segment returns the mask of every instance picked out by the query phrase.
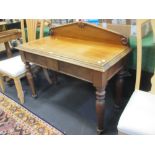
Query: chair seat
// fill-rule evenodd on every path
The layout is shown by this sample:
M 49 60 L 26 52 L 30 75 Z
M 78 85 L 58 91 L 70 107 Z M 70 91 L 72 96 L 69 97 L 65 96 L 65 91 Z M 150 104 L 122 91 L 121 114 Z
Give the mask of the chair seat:
M 155 134 L 155 95 L 151 94 L 152 93 L 144 92 L 139 90 L 135 90 L 131 97 L 129 101 L 120 118 L 117 128 L 118 128 L 118 132 L 122 134 Z
M 25 73 L 26 72 L 26 68 L 24 63 L 22 62 L 21 57 L 22 56 L 18 56 L 11 58 L 1 61 L 0 62 L 0 72 L 2 72 L 4 74 L 14 77 L 16 77 Z

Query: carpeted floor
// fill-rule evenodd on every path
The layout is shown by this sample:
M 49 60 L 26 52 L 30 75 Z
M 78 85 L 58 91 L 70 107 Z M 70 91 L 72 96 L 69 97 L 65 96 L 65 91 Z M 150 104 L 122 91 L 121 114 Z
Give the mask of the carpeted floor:
M 54 127 L 50 125 L 46 122 L 33 114 L 33 113 L 29 111 L 25 108 L 17 103 L 16 102 L 5 95 L 1 93 L 0 94 L 0 135 L 62 135 L 63 133 L 59 131 Z
M 96 124 L 95 101 L 95 90 L 93 86 L 89 83 L 61 74 L 60 73 L 58 78 L 59 84 L 55 85 L 49 85 L 44 76 L 43 72 L 39 72 L 35 78 L 35 82 L 38 94 L 38 98 L 36 99 L 32 98 L 29 89 L 26 78 L 22 79 L 22 84 L 24 89 L 25 95 L 25 101 L 24 106 L 31 111 L 56 127 L 62 131 L 67 134 L 75 134 L 79 135 L 96 134 Z M 123 109 L 121 110 L 116 110 L 114 107 L 114 91 L 115 77 L 109 83 L 107 89 L 106 100 L 105 125 L 105 134 L 117 134 L 117 124 L 120 116 Z M 127 102 L 134 89 L 134 85 L 135 75 L 125 78 L 124 93 L 124 107 Z M 6 94 L 12 98 L 16 101 L 19 102 L 17 98 L 16 91 L 14 86 L 11 87 L 7 85 L 6 88 Z M 0 56 L 2 60 L 5 56 L 5 54 Z

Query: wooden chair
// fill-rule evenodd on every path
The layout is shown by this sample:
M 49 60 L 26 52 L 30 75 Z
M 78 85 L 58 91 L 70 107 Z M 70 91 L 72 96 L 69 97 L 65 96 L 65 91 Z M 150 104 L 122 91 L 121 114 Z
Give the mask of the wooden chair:
M 4 77 L 6 76 L 14 80 L 15 85 L 17 92 L 18 97 L 20 101 L 20 103 L 24 103 L 24 95 L 22 87 L 21 80 L 20 79 L 25 76 L 26 76 L 26 71 L 25 64 L 22 62 L 21 57 L 20 55 L 18 56 L 1 61 L 0 62 L 0 87 L 3 93 L 5 92 Z M 37 24 L 37 20 L 27 20 L 26 23 L 27 21 L 28 40 L 31 41 L 36 39 L 36 32 Z M 24 26 L 24 20 L 22 20 L 21 23 L 21 28 L 22 26 L 21 32 L 22 30 L 22 36 L 23 42 L 26 42 Z M 43 20 L 41 20 L 40 27 L 40 37 L 43 37 Z M 44 72 L 46 76 L 46 78 L 48 78 L 49 83 L 52 83 L 51 79 L 49 78 L 47 70 L 44 69 Z
M 121 134 L 129 134 L 127 135 L 134 134 L 155 134 L 155 71 L 150 83 L 152 84 L 150 92 L 146 92 L 139 90 L 140 86 L 141 71 L 142 65 L 142 31 L 141 29 L 143 24 L 149 20 L 144 20 L 140 19 L 142 20 L 137 20 L 137 66 L 136 81 L 135 90 L 130 99 L 121 116 L 117 127 L 118 129 L 118 133 Z M 153 34 L 155 35 L 155 20 L 151 20 L 151 22 L 153 30 Z
M 27 33 L 27 41 L 29 42 L 35 40 L 36 40 L 36 35 L 37 27 L 40 27 L 40 34 L 39 38 L 43 38 L 44 32 L 44 26 L 45 22 L 48 22 L 45 20 L 39 20 L 35 19 L 37 20 L 31 19 L 26 19 Z M 21 22 L 21 26 L 22 38 L 23 43 L 26 43 L 26 39 L 25 30 L 24 21 L 22 18 Z M 46 78 L 50 85 L 51 83 L 52 85 L 52 81 L 49 76 L 48 71 L 47 69 L 43 68 L 43 71 Z
M 1 61 L 0 62 L 0 87 L 3 93 L 5 92 L 4 77 L 6 76 L 14 80 L 15 85 L 17 92 L 18 97 L 20 101 L 20 103 L 24 103 L 24 95 L 20 79 L 25 76 L 26 76 L 26 70 L 25 65 L 22 61 L 20 56 L 16 56 L 16 57 L 11 58 Z

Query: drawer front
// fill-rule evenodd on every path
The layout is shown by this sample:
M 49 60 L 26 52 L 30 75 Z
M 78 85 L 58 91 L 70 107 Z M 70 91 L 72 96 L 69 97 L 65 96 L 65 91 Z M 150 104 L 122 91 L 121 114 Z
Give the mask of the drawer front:
M 91 82 L 92 80 L 92 71 L 93 70 L 82 67 L 67 63 L 63 62 L 59 62 L 59 72 L 61 72 L 65 74 L 70 75 L 77 78 L 87 81 Z
M 58 64 L 57 60 L 56 60 L 49 58 L 33 54 L 27 53 L 25 53 L 25 57 L 27 61 L 32 62 L 35 64 L 36 64 L 43 67 L 57 71 L 58 71 Z
M 90 69 L 82 67 L 65 62 L 63 62 L 49 58 L 25 52 L 24 54 L 26 61 L 31 62 L 38 65 L 43 67 L 46 68 L 60 72 L 74 77 L 87 81 L 92 82 L 93 75 L 93 71 Z
M 53 70 L 58 71 L 58 61 L 50 58 L 46 58 L 46 65 L 48 69 L 52 69 Z
M 43 67 L 46 67 L 46 58 L 41 56 L 35 55 L 36 54 L 25 53 L 25 57 L 27 61 L 32 62 L 35 64 L 39 65 Z

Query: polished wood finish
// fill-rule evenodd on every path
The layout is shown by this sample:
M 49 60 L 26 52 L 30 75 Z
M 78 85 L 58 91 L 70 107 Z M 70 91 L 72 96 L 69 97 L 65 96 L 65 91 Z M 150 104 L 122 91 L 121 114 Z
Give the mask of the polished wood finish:
M 123 68 L 126 61 L 126 57 L 130 51 L 130 49 L 127 42 L 127 38 L 122 35 L 97 27 L 93 25 L 82 22 L 77 22 L 75 23 L 56 27 L 52 29 L 52 36 L 43 38 L 41 39 L 24 44 L 18 48 L 22 56 L 22 60 L 27 64 L 28 62 L 32 62 L 43 67 L 50 69 L 81 79 L 85 81 L 91 82 L 96 89 L 96 107 L 98 127 L 98 133 L 101 133 L 104 129 L 104 125 L 105 93 L 106 86 L 109 80 L 115 75 Z
M 124 36 L 118 33 L 114 33 L 110 31 L 97 26 L 93 25 L 83 22 L 77 22 L 69 24 L 62 26 L 64 27 L 60 26 L 53 28 L 53 31 L 52 31 L 54 35 L 52 36 L 57 37 L 64 37 L 78 39 L 89 41 L 102 42 L 102 43 L 105 42 L 114 43 L 115 41 L 115 44 L 122 45 L 121 38 L 124 38 Z
M 119 60 L 129 53 L 129 47 L 125 45 L 121 45 L 103 42 L 104 43 L 88 41 L 62 37 L 57 37 L 56 39 L 53 35 L 53 37 L 46 37 L 33 42 L 27 43 L 20 47 L 18 47 L 18 49 L 23 50 L 23 49 L 28 51 L 28 53 L 37 54 L 39 56 L 32 58 L 30 54 L 29 59 L 35 59 L 36 63 L 44 63 L 45 59 L 44 57 L 50 58 L 51 59 L 55 59 L 52 61 L 58 60 L 56 59 L 61 60 L 66 62 L 70 62 L 73 64 L 88 68 L 93 69 L 100 71 L 105 71 Z M 37 58 L 42 55 L 41 61 Z
M 105 88 L 96 88 L 96 111 L 97 117 L 98 123 L 97 121 L 98 125 L 97 132 L 98 134 L 102 134 L 103 133 L 104 125 L 104 119 L 103 115 L 104 117 L 105 103 L 105 97 L 106 91 L 105 93 Z

